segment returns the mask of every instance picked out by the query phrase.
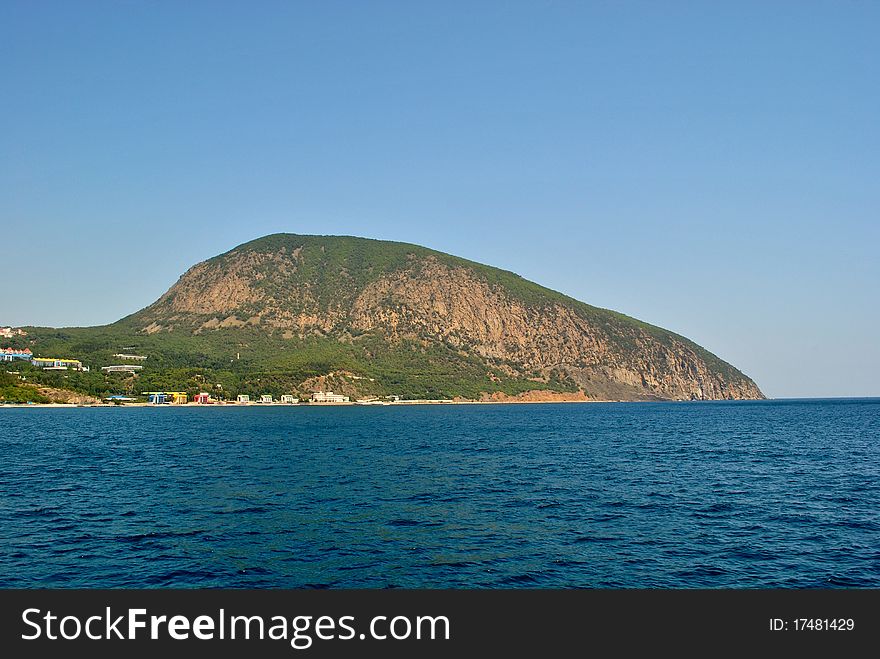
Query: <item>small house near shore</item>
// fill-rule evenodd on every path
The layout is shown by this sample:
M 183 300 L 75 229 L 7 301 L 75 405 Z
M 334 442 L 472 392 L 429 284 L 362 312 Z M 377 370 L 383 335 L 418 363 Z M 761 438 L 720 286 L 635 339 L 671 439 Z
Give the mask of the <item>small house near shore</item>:
M 342 395 L 333 393 L 332 391 L 324 392 L 313 392 L 310 398 L 311 402 L 320 403 L 336 403 L 349 402 L 349 397 Z
M 188 397 L 186 392 L 143 392 L 143 395 L 147 395 L 149 403 L 154 405 L 169 404 L 175 404 L 179 405 L 187 403 Z

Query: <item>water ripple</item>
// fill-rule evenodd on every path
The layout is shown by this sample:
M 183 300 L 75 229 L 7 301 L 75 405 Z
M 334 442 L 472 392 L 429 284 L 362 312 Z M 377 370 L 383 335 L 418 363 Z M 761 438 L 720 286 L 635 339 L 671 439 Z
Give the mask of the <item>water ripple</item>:
M 110 409 L 0 409 L 0 587 L 288 587 L 321 588 L 459 587 L 718 588 L 880 588 L 880 559 L 876 541 L 880 523 L 880 400 L 861 400 L 512 406 L 508 405 L 364 408 Z

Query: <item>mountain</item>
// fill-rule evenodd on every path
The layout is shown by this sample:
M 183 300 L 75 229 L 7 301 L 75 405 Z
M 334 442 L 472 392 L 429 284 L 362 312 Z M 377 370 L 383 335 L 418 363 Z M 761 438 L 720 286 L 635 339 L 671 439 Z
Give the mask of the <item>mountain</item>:
M 755 383 L 732 366 L 686 338 L 619 313 L 594 307 L 502 270 L 415 245 L 351 237 L 275 234 L 251 241 L 190 268 L 163 296 L 146 308 L 106 327 L 57 329 L 27 328 L 36 351 L 66 351 L 97 365 L 114 363 L 113 353 L 133 351 L 150 355 L 135 387 L 198 389 L 210 383 L 227 393 L 290 393 L 326 388 L 352 395 L 395 394 L 411 398 L 490 398 L 632 400 L 661 399 L 763 399 Z

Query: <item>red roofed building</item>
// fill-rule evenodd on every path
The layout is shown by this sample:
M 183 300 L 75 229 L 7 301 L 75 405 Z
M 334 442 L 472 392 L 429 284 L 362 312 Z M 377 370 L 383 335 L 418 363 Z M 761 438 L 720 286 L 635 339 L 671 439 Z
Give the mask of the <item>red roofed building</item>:
M 16 359 L 28 360 L 29 361 L 34 357 L 30 349 L 2 348 L 0 351 L 0 361 L 5 361 L 10 362 Z

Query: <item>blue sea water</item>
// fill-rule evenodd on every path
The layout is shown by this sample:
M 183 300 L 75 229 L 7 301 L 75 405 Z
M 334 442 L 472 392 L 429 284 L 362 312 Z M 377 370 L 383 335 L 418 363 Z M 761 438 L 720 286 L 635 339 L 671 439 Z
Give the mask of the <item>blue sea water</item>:
M 502 405 L 455 406 L 0 409 L 0 587 L 418 587 L 767 588 L 880 587 L 880 399 L 741 402 Z

